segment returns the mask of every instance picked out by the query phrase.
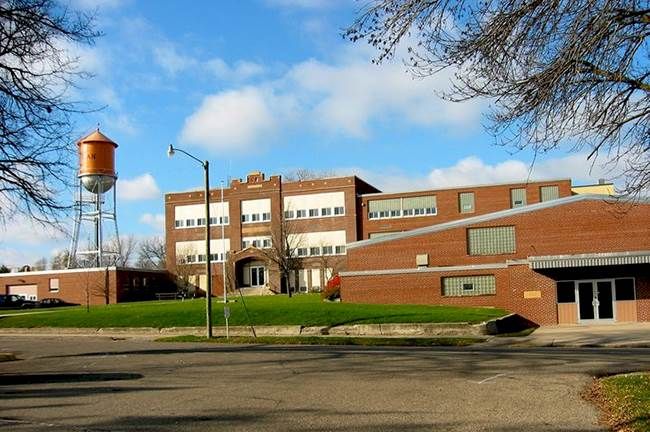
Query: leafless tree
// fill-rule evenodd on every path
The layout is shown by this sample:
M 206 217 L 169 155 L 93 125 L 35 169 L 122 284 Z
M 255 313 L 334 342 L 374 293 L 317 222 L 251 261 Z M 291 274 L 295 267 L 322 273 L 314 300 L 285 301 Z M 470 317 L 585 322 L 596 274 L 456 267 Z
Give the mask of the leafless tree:
M 67 268 L 69 254 L 69 250 L 63 250 L 54 254 L 51 259 L 50 264 L 52 270 L 59 270 Z
M 155 236 L 143 240 L 139 242 L 138 253 L 136 264 L 136 267 L 150 269 L 165 269 L 166 251 L 165 242 L 163 238 L 159 236 Z
M 276 265 L 281 277 L 281 283 L 285 284 L 288 296 L 292 296 L 291 284 L 289 279 L 291 274 L 296 272 L 302 267 L 301 260 L 297 255 L 297 249 L 303 245 L 302 235 L 297 231 L 295 221 L 282 217 L 281 222 L 278 227 L 272 230 L 271 235 L 271 247 L 261 249 L 261 252 L 267 260 Z
M 78 69 L 78 59 L 72 56 L 68 47 L 74 44 L 91 44 L 99 34 L 93 29 L 92 16 L 72 11 L 68 4 L 61 4 L 55 0 L 2 0 L 0 4 L 0 200 L 0 222 L 13 213 L 22 213 L 43 221 L 52 221 L 69 206 L 59 199 L 68 195 L 56 193 L 65 188 L 71 176 L 70 154 L 73 135 L 72 114 L 85 110 L 84 105 L 71 100 L 69 88 L 79 79 L 85 78 L 89 75 Z
M 196 288 L 191 284 L 190 279 L 196 275 L 196 263 L 195 263 L 197 252 L 194 248 L 188 246 L 188 247 L 181 248 L 176 251 L 176 260 L 175 267 L 176 283 L 178 291 L 185 294 L 190 294 L 190 291 L 195 292 Z
M 119 266 L 128 266 L 131 262 L 131 260 L 138 247 L 138 241 L 133 234 L 128 236 L 114 237 L 108 241 L 106 247 L 108 251 L 119 251 L 119 255 L 116 256 L 113 264 Z
M 41 271 L 46 270 L 47 266 L 47 258 L 43 257 L 34 262 L 34 263 L 31 267 L 33 272 L 34 271 Z
M 330 170 L 315 170 L 304 168 L 297 168 L 299 169 L 290 170 L 283 174 L 283 180 L 288 182 L 309 180 L 326 178 L 335 177 L 336 173 Z
M 650 48 L 647 37 L 650 33 L 650 6 L 647 0 L 580 0 L 557 2 L 537 0 L 488 0 L 479 2 L 466 0 L 373 0 L 360 14 L 354 23 L 344 34 L 351 41 L 365 40 L 379 51 L 373 62 L 380 63 L 394 56 L 399 46 L 405 47 L 404 61 L 412 73 L 419 77 L 428 77 L 448 68 L 456 74 L 453 87 L 445 96 L 456 101 L 487 97 L 490 102 L 489 127 L 500 144 L 532 149 L 536 155 L 568 144 L 575 151 L 588 150 L 588 159 L 602 163 L 619 172 L 622 183 L 619 192 L 632 196 L 645 193 L 650 186 Z

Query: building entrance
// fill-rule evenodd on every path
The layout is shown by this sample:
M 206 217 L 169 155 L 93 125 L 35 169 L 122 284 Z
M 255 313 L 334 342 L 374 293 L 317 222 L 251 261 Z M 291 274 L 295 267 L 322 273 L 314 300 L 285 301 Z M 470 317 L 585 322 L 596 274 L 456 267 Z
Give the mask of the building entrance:
M 614 296 L 613 289 L 614 285 L 612 280 L 594 280 L 590 281 L 580 281 L 576 284 L 579 315 L 579 320 L 582 322 L 609 320 L 614 320 Z

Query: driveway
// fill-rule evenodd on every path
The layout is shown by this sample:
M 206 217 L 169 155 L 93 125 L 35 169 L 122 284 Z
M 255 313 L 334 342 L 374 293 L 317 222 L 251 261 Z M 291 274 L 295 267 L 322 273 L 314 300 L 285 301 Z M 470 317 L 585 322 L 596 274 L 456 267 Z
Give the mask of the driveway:
M 432 348 L 392 348 L 292 346 L 230 346 L 195 344 L 166 344 L 136 339 L 117 340 L 95 337 L 0 337 L 0 352 L 15 352 L 22 361 L 0 363 L 0 429 L 16 431 L 150 431 L 157 430 L 210 431 L 224 430 L 247 431 L 382 431 L 440 430 L 461 431 L 598 431 L 596 410 L 580 398 L 579 392 L 590 380 L 591 374 L 636 369 L 650 369 L 650 349 L 590 349 L 473 347 L 468 349 Z

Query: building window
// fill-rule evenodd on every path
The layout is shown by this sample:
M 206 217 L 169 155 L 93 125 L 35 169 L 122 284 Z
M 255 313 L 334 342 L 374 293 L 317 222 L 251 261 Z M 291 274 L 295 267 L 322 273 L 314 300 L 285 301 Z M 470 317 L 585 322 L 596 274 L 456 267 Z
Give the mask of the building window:
M 242 224 L 243 223 L 248 223 L 250 220 L 250 215 L 246 214 L 242 214 L 241 217 Z
M 186 219 L 185 227 L 191 227 L 195 226 L 195 220 L 193 219 Z
M 522 207 L 527 205 L 526 192 L 526 188 L 518 188 L 514 189 L 511 189 L 511 208 L 515 208 Z
M 220 217 L 220 222 L 221 220 L 223 225 L 228 225 L 229 223 L 229 216 L 222 216 L 224 217 Z
M 196 259 L 195 255 L 187 255 L 186 258 L 186 262 L 188 263 L 192 263 L 196 262 Z
M 515 230 L 514 226 L 506 226 L 502 227 L 472 228 L 467 229 L 468 249 L 468 255 L 489 255 L 508 254 L 515 253 L 516 248 L 515 239 Z
M 320 254 L 320 247 L 310 247 L 310 255 L 313 256 L 319 256 Z
M 333 253 L 333 247 L 331 246 L 323 246 L 322 249 L 322 255 L 332 255 Z
M 175 223 L 175 227 L 178 228 L 182 228 L 184 225 L 184 221 L 182 220 L 176 220 Z
M 379 219 L 384 218 L 397 217 L 401 216 L 401 198 L 395 198 L 397 199 L 373 200 L 368 202 L 368 219 Z
M 404 198 L 402 201 L 402 213 L 404 217 L 433 215 L 437 214 L 437 201 L 435 196 L 423 196 L 419 197 L 414 197 Z
M 334 215 L 344 215 L 344 207 L 340 206 L 334 208 Z
M 294 217 L 294 211 L 292 210 L 288 210 L 284 212 L 284 215 L 285 219 L 293 219 Z
M 297 210 L 296 213 L 296 218 L 306 218 L 307 215 L 306 210 L 302 209 L 304 210 Z
M 260 215 L 258 214 L 252 214 L 251 217 L 251 222 L 256 222 L 260 221 Z
M 468 296 L 491 295 L 496 294 L 496 286 L 495 277 L 492 275 L 487 275 L 483 276 L 472 276 L 450 277 L 442 277 L 442 290 L 444 296 Z
M 557 283 L 557 303 L 575 303 L 575 286 L 574 281 L 561 281 Z
M 332 209 L 330 208 L 322 208 L 321 211 L 321 216 L 331 216 L 332 214 Z
M 249 241 L 244 240 L 243 242 L 242 240 L 242 249 L 247 249 L 245 248 L 249 247 Z
M 307 256 L 307 248 L 298 248 L 297 251 L 297 256 L 301 257 L 303 256 Z
M 335 253 L 338 254 L 345 254 L 346 247 L 343 245 L 339 245 L 341 246 L 335 246 Z
M 260 241 L 258 240 L 253 240 L 252 242 L 252 246 L 258 248 L 260 247 Z
M 49 291 L 52 292 L 59 292 L 59 279 L 57 278 L 52 278 L 50 279 L 49 280 Z
M 205 223 L 206 219 L 204 218 L 200 218 L 198 219 L 197 220 L 197 226 L 205 226 Z
M 475 210 L 475 205 L 474 192 L 463 192 L 459 194 L 459 209 L 460 213 L 473 213 Z
M 559 188 L 556 184 L 551 186 L 544 186 L 540 187 L 540 201 L 543 202 L 558 199 L 559 197 Z
M 204 254 L 199 254 L 198 257 L 198 262 L 205 262 L 206 258 L 206 255 Z
M 264 239 L 263 242 L 263 247 L 266 248 L 270 248 L 271 246 L 271 240 L 269 239 Z
M 270 221 L 271 219 L 271 213 L 269 212 L 267 212 L 262 214 L 262 220 L 265 221 Z
M 617 301 L 635 300 L 635 293 L 634 278 L 623 278 L 621 279 L 615 279 L 615 297 Z
M 318 209 L 309 209 L 309 217 L 318 217 L 319 213 L 318 214 Z
M 218 225 L 219 223 L 219 218 L 217 217 L 210 217 L 210 225 Z

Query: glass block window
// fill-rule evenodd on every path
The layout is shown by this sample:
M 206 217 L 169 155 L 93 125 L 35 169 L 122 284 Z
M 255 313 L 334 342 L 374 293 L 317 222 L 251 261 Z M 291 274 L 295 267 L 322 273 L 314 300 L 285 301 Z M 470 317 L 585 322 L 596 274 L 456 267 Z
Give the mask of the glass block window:
M 540 201 L 543 202 L 552 200 L 560 198 L 559 197 L 559 188 L 556 184 L 552 186 L 544 186 L 540 187 Z
M 404 198 L 402 202 L 403 211 L 405 215 L 414 216 L 435 215 L 437 211 L 436 200 L 436 196 L 422 196 L 420 197 L 414 197 Z
M 491 295 L 496 294 L 496 286 L 495 277 L 492 275 L 487 275 L 483 276 L 474 276 L 446 277 L 442 278 L 442 290 L 444 296 L 468 296 Z
M 401 214 L 401 201 L 400 197 L 395 199 L 377 200 L 373 200 L 368 202 L 368 215 L 369 219 L 385 218 L 394 217 L 399 217 Z
M 474 192 L 464 192 L 459 194 L 459 209 L 460 213 L 473 213 L 475 210 L 475 205 Z
M 515 208 L 522 207 L 527 205 L 526 194 L 526 188 L 517 188 L 515 189 L 511 189 L 511 208 Z
M 467 229 L 468 246 L 468 255 L 493 255 L 515 253 L 516 249 L 515 238 L 515 230 L 514 226 L 505 226 L 501 227 L 471 228 Z

